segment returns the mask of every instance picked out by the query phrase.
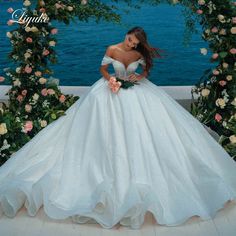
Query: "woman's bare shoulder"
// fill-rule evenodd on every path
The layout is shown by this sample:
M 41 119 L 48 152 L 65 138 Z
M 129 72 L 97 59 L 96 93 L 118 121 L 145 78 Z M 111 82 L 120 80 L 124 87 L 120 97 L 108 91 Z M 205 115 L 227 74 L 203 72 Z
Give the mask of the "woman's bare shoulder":
M 116 49 L 116 45 L 111 45 L 107 47 L 106 52 L 105 54 L 111 57 L 112 57 L 112 56 L 114 53 Z

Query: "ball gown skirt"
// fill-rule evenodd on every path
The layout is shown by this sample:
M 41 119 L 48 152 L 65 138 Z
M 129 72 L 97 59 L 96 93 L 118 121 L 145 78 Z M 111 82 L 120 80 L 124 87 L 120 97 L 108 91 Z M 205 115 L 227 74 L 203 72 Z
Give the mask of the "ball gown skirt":
M 158 224 L 169 226 L 175 226 L 183 223 L 195 214 L 205 220 L 212 219 L 228 200 L 236 199 L 236 163 L 223 148 L 207 131 L 202 124 L 163 90 L 146 78 L 139 81 L 140 84 L 127 89 L 120 89 L 117 94 L 113 93 L 108 86 L 108 81 L 103 77 L 95 82 L 66 112 L 66 114 L 47 126 L 38 133 L 27 143 L 15 153 L 0 168 L 0 196 L 1 210 L 9 217 L 14 217 L 20 208 L 25 206 L 30 216 L 35 216 L 41 206 L 50 218 L 57 219 L 65 219 L 70 217 L 73 222 L 79 223 L 96 222 L 105 228 L 111 228 L 118 223 L 138 230 L 143 223 L 146 211 L 151 211 Z M 126 69 L 122 63 L 106 56 L 103 63 L 111 62 L 117 72 L 133 72 L 141 61 L 135 62 Z

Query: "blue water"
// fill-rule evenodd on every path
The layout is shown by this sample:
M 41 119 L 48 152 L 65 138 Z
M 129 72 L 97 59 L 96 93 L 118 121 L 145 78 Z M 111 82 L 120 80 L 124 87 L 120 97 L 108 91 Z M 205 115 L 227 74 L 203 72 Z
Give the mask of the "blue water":
M 181 12 L 182 6 L 180 5 L 170 6 L 166 4 L 161 4 L 157 6 L 143 5 L 142 9 L 132 9 L 128 16 L 122 15 L 123 22 L 127 26 L 121 26 L 114 23 L 110 23 L 103 21 L 98 24 L 92 19 L 88 23 L 76 21 L 76 23 L 71 22 L 68 26 L 62 23 L 52 22 L 58 29 L 58 43 L 56 47 L 58 58 L 58 64 L 49 66 L 55 71 L 53 77 L 60 80 L 60 85 L 81 86 L 90 86 L 102 76 L 99 71 L 101 61 L 105 53 L 106 49 L 109 45 L 116 44 L 123 41 L 127 31 L 134 26 L 142 26 L 147 33 L 149 42 L 153 47 L 157 47 L 165 50 L 168 55 L 163 59 L 155 59 L 154 66 L 149 77 L 152 82 L 158 85 L 192 85 L 196 83 L 206 69 L 214 67 L 210 60 L 210 55 L 204 56 L 200 53 L 200 48 L 204 47 L 208 48 L 208 44 L 201 38 L 201 26 L 197 24 L 198 34 L 193 35 L 188 47 L 184 46 L 183 41 L 184 26 L 185 28 L 184 17 Z M 14 26 L 9 26 L 5 23 L 12 16 L 6 12 L 7 8 L 11 6 L 15 9 L 22 7 L 22 2 L 2 2 L 0 12 L 1 16 L 0 21 L 0 75 L 4 75 L 4 67 L 10 67 L 14 64 L 7 58 L 7 54 L 11 52 L 12 48 L 9 40 L 6 36 L 6 32 L 14 28 Z M 109 72 L 113 72 L 113 66 L 109 65 Z M 142 72 L 140 67 L 137 72 Z M 10 84 L 6 82 L 1 84 Z

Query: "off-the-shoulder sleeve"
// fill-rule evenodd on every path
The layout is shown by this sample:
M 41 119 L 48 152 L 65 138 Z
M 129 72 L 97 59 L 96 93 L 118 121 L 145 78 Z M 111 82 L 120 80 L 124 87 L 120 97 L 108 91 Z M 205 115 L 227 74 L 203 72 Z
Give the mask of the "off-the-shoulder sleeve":
M 105 54 L 102 60 L 101 65 L 104 65 L 112 63 L 113 60 L 114 59 L 106 55 Z
M 142 58 L 140 58 L 139 61 L 139 63 L 143 65 L 144 67 L 146 65 L 145 60 Z

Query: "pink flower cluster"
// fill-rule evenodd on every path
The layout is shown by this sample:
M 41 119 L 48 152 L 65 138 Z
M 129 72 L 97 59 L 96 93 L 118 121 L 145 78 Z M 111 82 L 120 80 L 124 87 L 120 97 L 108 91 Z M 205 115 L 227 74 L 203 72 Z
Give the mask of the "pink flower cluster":
M 121 86 L 122 85 L 120 81 L 116 81 L 116 78 L 112 76 L 111 76 L 108 83 L 109 86 L 112 91 L 112 92 L 117 93 L 119 90 Z

